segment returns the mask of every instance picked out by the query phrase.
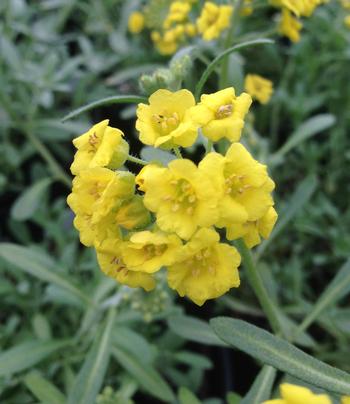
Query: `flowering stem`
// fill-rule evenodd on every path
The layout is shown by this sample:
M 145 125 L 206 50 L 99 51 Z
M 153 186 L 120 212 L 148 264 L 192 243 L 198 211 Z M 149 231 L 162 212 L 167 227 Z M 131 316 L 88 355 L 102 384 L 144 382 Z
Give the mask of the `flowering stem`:
M 129 155 L 127 158 L 128 161 L 141 165 L 143 165 L 144 166 L 149 164 L 149 162 L 138 158 L 133 156 Z
M 182 159 L 183 158 L 182 155 L 178 146 L 175 146 L 174 145 L 173 150 L 175 154 L 178 159 Z
M 234 3 L 232 16 L 231 21 L 230 28 L 227 34 L 225 42 L 225 49 L 229 48 L 233 41 L 234 34 L 239 18 L 240 11 L 243 4 L 243 0 L 236 0 Z M 223 61 L 221 67 L 221 72 L 219 82 L 219 89 L 224 89 L 228 84 L 228 64 L 229 60 L 228 55 Z
M 278 310 L 274 303 L 270 298 L 254 262 L 250 250 L 246 246 L 243 240 L 241 239 L 237 241 L 237 246 L 241 254 L 246 271 L 247 276 L 248 280 L 266 315 L 269 322 L 274 333 L 278 334 L 282 333 L 282 328 L 280 323 Z

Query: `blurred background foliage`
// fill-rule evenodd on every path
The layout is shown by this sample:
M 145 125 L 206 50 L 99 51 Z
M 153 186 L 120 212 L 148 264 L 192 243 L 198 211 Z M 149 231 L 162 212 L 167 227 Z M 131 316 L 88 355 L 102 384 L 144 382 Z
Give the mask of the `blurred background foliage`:
M 105 118 L 125 132 L 134 152 L 146 155 L 132 130 L 135 107 L 119 105 L 103 106 L 62 124 L 61 118 L 74 108 L 110 95 L 148 93 L 160 87 L 193 89 L 207 62 L 215 56 L 217 48 L 198 41 L 169 60 L 158 55 L 146 38 L 127 34 L 127 20 L 138 1 L 50 0 L 37 1 L 3 0 L 0 5 L 0 157 L 1 233 L 0 256 L 0 402 L 9 404 L 44 403 L 97 403 L 102 404 L 163 401 L 190 404 L 198 402 L 193 393 L 207 404 L 221 403 L 229 390 L 245 395 L 257 372 L 259 366 L 245 355 L 226 349 L 212 334 L 206 321 L 216 314 L 233 314 L 263 327 L 267 325 L 242 271 L 242 287 L 199 309 L 177 297 L 161 282 L 155 291 L 148 293 L 119 286 L 99 272 L 93 251 L 81 247 L 65 200 L 70 188 L 69 166 L 73 156 L 71 139 L 84 131 L 93 123 Z M 277 185 L 275 196 L 280 221 L 271 239 L 256 250 L 260 270 L 270 294 L 282 310 L 284 324 L 292 332 L 350 254 L 350 197 L 349 82 L 350 34 L 343 24 L 344 12 L 336 1 L 332 1 L 306 20 L 301 42 L 294 45 L 279 37 L 273 46 L 254 47 L 229 57 L 229 82 L 241 92 L 245 73 L 257 73 L 274 81 L 275 93 L 268 106 L 253 105 L 245 131 L 245 142 L 258 158 L 266 162 Z M 308 331 L 301 333 L 297 343 L 322 360 L 349 372 L 350 308 L 343 298 L 322 313 Z M 242 22 L 241 35 L 258 32 L 264 19 L 268 26 L 273 16 L 263 7 Z M 216 90 L 217 77 L 213 75 L 206 90 Z M 226 396 L 229 403 L 238 402 L 236 393 Z M 202 146 L 193 149 L 194 158 L 202 152 Z

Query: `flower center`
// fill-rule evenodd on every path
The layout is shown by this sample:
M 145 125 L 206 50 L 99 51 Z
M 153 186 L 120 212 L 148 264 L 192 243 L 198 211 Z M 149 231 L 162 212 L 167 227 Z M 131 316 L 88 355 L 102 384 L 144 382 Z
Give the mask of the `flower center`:
M 232 104 L 229 104 L 225 105 L 221 105 L 217 110 L 215 115 L 217 119 L 223 119 L 228 117 L 232 115 L 233 108 Z
M 174 187 L 174 192 L 173 196 L 166 196 L 164 199 L 171 202 L 172 205 L 171 210 L 174 212 L 182 211 L 189 215 L 192 215 L 196 206 L 197 198 L 194 190 L 192 186 L 188 181 L 183 179 L 175 180 L 171 181 L 171 183 Z
M 250 188 L 252 186 L 248 185 L 245 185 L 243 182 L 245 175 L 232 174 L 226 178 L 225 181 L 226 190 L 225 191 L 226 194 L 232 196 L 230 197 L 235 197 L 244 193 L 244 191 Z
M 189 263 L 192 269 L 191 273 L 193 277 L 197 277 L 201 274 L 207 272 L 211 275 L 215 275 L 216 271 L 215 266 L 216 268 L 216 261 L 211 248 L 204 248 L 195 254 Z
M 153 114 L 152 116 L 152 120 L 155 125 L 156 125 L 156 129 L 162 133 L 162 135 L 167 135 L 171 132 L 178 127 L 180 119 L 179 120 L 179 116 L 175 111 L 171 114 L 166 111 L 165 111 L 161 114 Z
M 166 251 L 167 247 L 167 245 L 165 244 L 156 245 L 152 244 L 148 244 L 143 247 L 143 252 L 144 250 L 146 257 L 147 255 L 147 259 L 150 259 L 156 256 L 161 256 Z
M 90 146 L 88 153 L 95 153 L 97 148 L 97 146 L 99 142 L 99 140 L 95 132 L 93 134 L 89 136 L 88 142 Z

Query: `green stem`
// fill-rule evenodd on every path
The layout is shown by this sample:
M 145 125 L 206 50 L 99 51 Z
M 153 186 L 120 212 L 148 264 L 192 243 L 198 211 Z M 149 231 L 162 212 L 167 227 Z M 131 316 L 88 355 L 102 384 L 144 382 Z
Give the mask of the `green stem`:
M 279 318 L 279 314 L 278 309 L 270 298 L 254 262 L 250 250 L 246 246 L 243 240 L 239 239 L 237 242 L 237 246 L 241 254 L 246 271 L 247 276 L 249 282 L 265 313 L 273 331 L 277 334 L 282 334 L 282 329 Z
M 59 164 L 57 162 L 49 150 L 44 143 L 39 140 L 36 136 L 34 136 L 30 129 L 24 130 L 24 132 L 28 139 L 32 144 L 37 151 L 47 163 L 54 177 L 55 177 L 70 188 L 71 188 L 72 184 L 70 176 L 66 174 Z
M 178 146 L 174 146 L 173 149 L 175 154 L 178 159 L 182 159 L 183 158 L 179 148 Z
M 128 161 L 141 165 L 145 166 L 149 164 L 149 162 L 133 156 L 129 155 L 127 158 Z
M 227 49 L 230 47 L 233 41 L 235 30 L 237 26 L 239 19 L 239 15 L 243 4 L 243 0 L 236 0 L 233 7 L 234 7 L 231 20 L 230 28 L 227 34 L 224 47 Z M 221 72 L 219 82 L 219 89 L 222 89 L 228 86 L 228 70 L 229 58 L 227 55 L 223 61 L 221 67 Z
M 206 154 L 210 153 L 212 151 L 213 147 L 213 143 L 209 138 L 208 141 L 206 145 Z

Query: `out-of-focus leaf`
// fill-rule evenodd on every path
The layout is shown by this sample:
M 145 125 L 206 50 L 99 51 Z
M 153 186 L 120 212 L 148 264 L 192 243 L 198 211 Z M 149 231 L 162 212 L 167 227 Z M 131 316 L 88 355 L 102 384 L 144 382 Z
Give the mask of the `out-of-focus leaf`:
M 68 340 L 60 341 L 50 340 L 52 341 L 32 340 L 20 344 L 5 351 L 0 354 L 0 376 L 3 376 L 22 371 L 38 363 L 56 351 L 69 345 L 72 342 Z
M 244 321 L 223 317 L 218 317 L 211 320 L 210 323 L 217 335 L 230 345 L 242 350 L 256 359 L 275 368 L 292 375 L 306 382 L 333 392 L 339 394 L 350 394 L 350 374 L 326 364 L 316 359 L 297 348 L 288 342 L 266 331 Z
M 174 354 L 174 357 L 177 361 L 192 367 L 202 369 L 208 369 L 212 368 L 212 364 L 210 360 L 206 357 L 202 355 L 200 355 L 196 353 L 185 351 L 181 351 Z
M 55 386 L 50 382 L 44 378 L 36 371 L 33 371 L 25 376 L 24 381 L 25 385 L 40 402 L 50 404 L 66 404 L 66 399 L 62 392 Z
M 271 392 L 275 378 L 276 374 L 276 369 L 270 366 L 265 365 L 259 373 L 249 391 L 240 403 L 241 404 L 260 404 L 270 398 Z
M 185 387 L 180 387 L 178 395 L 178 397 L 180 404 L 201 404 L 201 403 L 198 399 L 190 390 Z
M 49 178 L 45 178 L 35 183 L 25 190 L 16 200 L 11 209 L 11 215 L 13 219 L 20 221 L 26 220 L 32 217 L 35 212 L 38 208 L 40 204 L 42 197 L 53 180 Z

